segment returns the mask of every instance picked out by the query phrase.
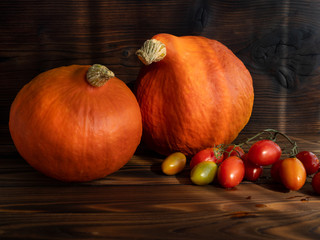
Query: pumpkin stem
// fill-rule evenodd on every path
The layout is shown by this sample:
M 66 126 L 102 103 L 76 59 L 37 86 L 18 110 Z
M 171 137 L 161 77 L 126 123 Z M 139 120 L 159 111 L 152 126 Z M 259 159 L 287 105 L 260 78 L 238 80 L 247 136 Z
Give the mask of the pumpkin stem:
M 139 58 L 145 65 L 149 65 L 154 62 L 157 62 L 163 59 L 166 55 L 166 48 L 165 44 L 164 44 L 158 40 L 154 39 L 150 39 L 152 40 L 146 40 L 143 45 L 140 49 L 136 51 L 136 54 Z
M 96 87 L 100 87 L 104 85 L 109 79 L 115 76 L 113 72 L 106 67 L 102 65 L 98 64 L 94 64 L 88 69 L 87 74 L 87 80 L 90 85 Z

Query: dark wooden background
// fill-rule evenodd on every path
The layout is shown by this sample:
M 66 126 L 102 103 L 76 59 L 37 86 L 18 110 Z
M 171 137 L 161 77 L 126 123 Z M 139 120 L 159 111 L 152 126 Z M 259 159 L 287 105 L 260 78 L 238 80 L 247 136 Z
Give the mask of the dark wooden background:
M 267 239 L 271 236 L 281 237 L 294 229 L 304 231 L 308 239 L 319 239 L 319 225 L 311 219 L 319 219 L 319 198 L 313 195 L 309 184 L 299 193 L 284 193 L 269 185 L 267 177 L 259 184 L 243 184 L 240 191 L 226 193 L 223 189 L 197 188 L 189 183 L 187 173 L 178 178 L 163 177 L 159 172 L 160 157 L 142 147 L 124 169 L 104 180 L 82 185 L 65 185 L 46 178 L 29 167 L 17 153 L 12 143 L 8 129 L 8 118 L 10 105 L 20 88 L 41 72 L 64 65 L 101 63 L 106 65 L 131 87 L 134 83 L 141 65 L 134 53 L 145 40 L 160 32 L 182 35 L 200 35 L 219 40 L 230 48 L 247 66 L 253 77 L 255 92 L 255 100 L 252 118 L 241 135 L 245 137 L 266 128 L 274 128 L 289 134 L 305 149 L 320 154 L 320 5 L 320 1 L 276 0 L 237 1 L 227 0 L 162 0 L 146 1 L 114 0 L 108 1 L 96 0 L 58 1 L 38 0 L 5 0 L 0 2 L 0 143 L 1 150 L 0 175 L 0 239 L 46 239 L 90 239 L 102 237 L 106 239 L 148 239 L 198 239 L 210 236 L 210 228 L 217 228 L 221 237 L 232 240 L 238 234 L 249 239 Z M 265 210 L 264 202 L 272 204 L 273 210 Z M 255 232 L 251 235 L 245 234 L 245 230 L 252 228 Z M 266 224 L 266 228 L 257 225 L 256 219 Z M 310 203 L 308 207 L 300 205 L 304 199 Z M 251 200 L 252 194 L 257 194 L 253 205 Z M 295 232 L 289 236 L 295 239 Z M 273 226 L 275 220 L 279 226 Z M 140 224 L 145 226 L 139 230 Z M 179 228 L 179 221 L 183 222 Z

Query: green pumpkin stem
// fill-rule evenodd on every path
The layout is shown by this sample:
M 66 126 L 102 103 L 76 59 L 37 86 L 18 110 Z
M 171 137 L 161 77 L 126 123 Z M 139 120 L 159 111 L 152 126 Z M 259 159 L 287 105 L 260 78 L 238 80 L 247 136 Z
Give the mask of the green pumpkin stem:
M 143 45 L 140 49 L 136 51 L 136 54 L 142 62 L 146 65 L 150 65 L 151 63 L 161 61 L 166 55 L 166 48 L 165 44 L 164 44 L 158 40 L 154 39 L 150 39 L 152 40 L 146 40 Z
M 87 80 L 90 85 L 96 87 L 100 87 L 104 85 L 110 78 L 115 77 L 114 73 L 104 66 L 99 64 L 94 64 L 88 69 L 87 74 Z

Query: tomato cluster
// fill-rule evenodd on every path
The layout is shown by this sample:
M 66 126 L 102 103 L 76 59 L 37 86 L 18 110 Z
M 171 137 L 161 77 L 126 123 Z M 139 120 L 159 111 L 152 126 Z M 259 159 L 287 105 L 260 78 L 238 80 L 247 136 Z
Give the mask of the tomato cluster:
M 316 155 L 308 151 L 302 151 L 297 153 L 297 148 L 296 144 L 286 137 L 293 145 L 295 151 L 291 152 L 291 156 L 280 160 L 282 153 L 282 148 L 276 143 L 275 139 L 264 139 L 257 141 L 251 145 L 246 154 L 242 147 L 245 144 L 231 145 L 225 147 L 221 146 L 203 149 L 193 156 L 190 161 L 190 178 L 193 183 L 197 185 L 206 185 L 212 183 L 215 179 L 223 188 L 232 188 L 238 185 L 245 179 L 249 181 L 257 181 L 263 172 L 263 167 L 267 166 L 271 166 L 270 173 L 272 179 L 283 184 L 288 189 L 298 191 L 305 183 L 307 175 L 313 175 L 312 182 L 312 186 L 315 192 L 320 194 L 320 181 L 319 160 Z M 169 171 L 172 175 L 181 172 L 186 163 L 185 158 L 181 157 L 181 153 L 174 153 L 167 158 L 162 165 L 170 166 L 169 161 L 174 164 L 170 167 L 175 171 Z

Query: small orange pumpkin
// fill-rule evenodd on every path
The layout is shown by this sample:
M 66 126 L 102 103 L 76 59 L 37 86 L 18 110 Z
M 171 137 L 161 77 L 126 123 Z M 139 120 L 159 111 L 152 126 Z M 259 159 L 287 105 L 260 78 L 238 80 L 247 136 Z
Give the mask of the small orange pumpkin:
M 142 131 L 142 125 L 140 109 L 135 97 L 131 90 L 108 69 L 101 65 L 96 64 L 92 66 L 77 65 L 55 68 L 39 75 L 21 89 L 13 102 L 10 110 L 9 127 L 12 138 L 19 153 L 31 166 L 50 177 L 63 181 L 70 181 L 83 182 L 101 178 L 116 171 L 126 164 L 133 155 L 141 139 Z
M 146 41 L 136 54 L 145 65 L 141 70 L 136 83 L 136 96 L 141 109 L 143 124 L 143 138 L 149 147 L 162 154 L 168 155 L 173 152 L 179 151 L 187 155 L 193 155 L 200 150 L 220 144 L 228 144 L 232 142 L 248 122 L 252 111 L 254 95 L 251 75 L 242 62 L 225 46 L 217 41 L 198 36 L 188 36 L 178 37 L 168 34 L 159 34 Z

